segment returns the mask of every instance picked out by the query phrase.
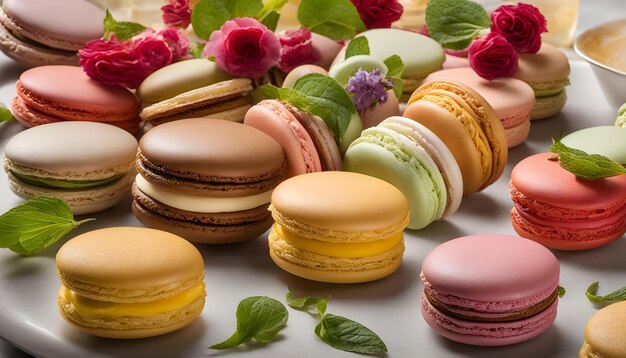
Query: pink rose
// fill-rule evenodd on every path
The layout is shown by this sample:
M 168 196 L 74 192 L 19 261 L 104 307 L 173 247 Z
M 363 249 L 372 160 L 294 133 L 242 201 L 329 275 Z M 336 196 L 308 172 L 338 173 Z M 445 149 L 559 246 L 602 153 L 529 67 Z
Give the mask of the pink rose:
M 469 47 L 468 52 L 469 63 L 471 68 L 480 76 L 486 79 L 491 80 L 501 76 L 510 76 L 518 69 L 518 57 L 517 53 L 511 44 L 502 36 L 493 32 L 491 32 L 483 38 L 475 39 Z
M 282 53 L 278 64 L 278 68 L 287 73 L 296 67 L 306 64 L 313 64 L 320 60 L 321 55 L 313 46 L 311 32 L 305 28 L 299 28 L 301 29 L 287 31 L 285 34 L 278 37 L 282 49 Z
M 379 28 L 390 28 L 392 23 L 399 19 L 403 12 L 403 7 L 398 0 L 351 0 L 358 12 L 360 17 L 368 29 Z
M 503 5 L 497 8 L 491 15 L 492 24 L 491 31 L 500 34 L 509 41 L 518 52 L 536 53 L 541 48 L 541 33 L 547 32 L 547 21 L 538 8 L 532 5 L 521 3 L 515 5 Z
M 139 71 L 149 74 L 173 62 L 174 56 L 172 51 L 166 42 L 158 38 L 158 36 L 149 36 L 140 39 L 133 44 L 133 52 L 138 62 L 141 66 Z
M 269 69 L 277 64 L 280 58 L 281 49 L 279 40 L 272 31 L 253 18 L 236 18 L 224 23 L 220 30 L 212 33 L 203 51 L 205 57 L 215 56 L 217 65 L 227 72 L 235 76 L 248 77 L 259 77 L 266 73 Z
M 191 21 L 191 10 L 189 4 L 189 0 L 169 0 L 169 4 L 161 7 L 162 13 L 162 18 L 164 23 L 169 26 L 184 28 L 188 27 Z
M 145 77 L 142 71 L 137 71 L 138 67 L 138 61 L 131 47 L 126 43 L 122 43 L 114 37 L 109 41 L 98 39 L 87 42 L 83 48 L 79 50 L 79 54 L 80 58 L 79 62 L 84 71 L 91 78 L 106 85 L 119 85 L 131 88 L 136 88 L 142 82 Z
M 176 61 L 189 58 L 189 42 L 188 38 L 177 29 L 178 28 L 170 27 L 159 31 L 156 35 L 156 37 L 164 41 L 173 53 L 174 61 Z

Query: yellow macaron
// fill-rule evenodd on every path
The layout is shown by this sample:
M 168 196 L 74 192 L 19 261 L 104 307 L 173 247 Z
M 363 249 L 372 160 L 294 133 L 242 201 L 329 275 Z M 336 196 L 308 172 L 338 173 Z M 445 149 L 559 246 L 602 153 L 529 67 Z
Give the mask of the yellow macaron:
M 584 341 L 579 353 L 579 358 L 626 358 L 626 341 L 623 334 L 626 330 L 626 301 L 611 304 L 603 308 L 594 314 L 588 321 L 584 330 Z
M 270 256 L 277 265 L 286 271 L 298 276 L 316 281 L 340 283 L 351 283 L 371 281 L 390 275 L 400 266 L 404 250 L 403 231 L 409 221 L 407 200 L 397 188 L 380 179 L 356 173 L 329 171 L 305 174 L 290 178 L 279 185 L 273 192 L 270 209 L 276 223 L 269 234 L 269 246 Z
M 202 256 L 193 245 L 178 236 L 159 230 L 134 227 L 117 227 L 97 230 L 77 236 L 63 245 L 56 256 L 57 271 L 62 285 L 58 293 L 58 304 L 61 316 L 80 329 L 95 336 L 126 339 L 150 337 L 171 332 L 187 326 L 199 316 L 205 304 L 204 264 Z

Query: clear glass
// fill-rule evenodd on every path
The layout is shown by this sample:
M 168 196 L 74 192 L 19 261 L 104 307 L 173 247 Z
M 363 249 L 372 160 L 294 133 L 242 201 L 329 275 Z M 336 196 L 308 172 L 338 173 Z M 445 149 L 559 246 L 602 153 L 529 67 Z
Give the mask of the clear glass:
M 574 39 L 574 34 L 578 19 L 580 0 L 525 0 L 523 1 L 537 6 L 545 16 L 548 22 L 548 32 L 542 35 L 542 39 L 546 42 L 559 47 L 568 47 L 572 46 Z

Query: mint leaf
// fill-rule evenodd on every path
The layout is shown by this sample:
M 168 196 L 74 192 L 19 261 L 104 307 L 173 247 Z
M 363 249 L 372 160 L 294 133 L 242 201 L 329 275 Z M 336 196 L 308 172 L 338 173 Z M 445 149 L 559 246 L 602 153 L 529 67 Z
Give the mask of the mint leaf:
M 346 59 L 353 56 L 362 55 L 370 55 L 370 51 L 368 39 L 364 36 L 360 36 L 355 38 L 350 41 L 346 49 L 345 56 Z
M 378 335 L 366 327 L 359 323 L 344 317 L 327 314 L 315 328 L 316 335 L 321 338 L 324 342 L 337 349 L 350 352 L 372 354 L 387 352 L 387 347 Z
M 11 120 L 13 117 L 13 116 L 10 110 L 6 108 L 6 107 L 1 101 L 0 103 L 0 122 L 3 122 Z
M 358 33 L 366 30 L 366 28 L 353 4 L 348 0 L 302 0 L 298 9 L 297 18 L 301 25 L 312 31 L 335 40 L 347 39 L 351 39 Z
M 593 181 L 617 175 L 626 174 L 626 168 L 604 156 L 597 154 L 588 154 L 583 151 L 569 147 L 562 143 L 560 139 L 553 139 L 553 143 L 549 151 L 559 154 L 558 158 L 560 165 L 580 179 L 589 180 Z
M 404 70 L 405 66 L 401 58 L 397 55 L 393 55 L 384 60 L 384 62 L 388 69 L 387 76 L 390 77 L 402 77 Z
M 259 12 L 255 17 L 257 19 L 261 22 L 268 16 L 272 13 L 279 14 L 281 9 L 287 4 L 288 0 L 267 0 L 267 1 Z
M 343 136 L 349 125 L 352 113 L 356 111 L 351 99 L 340 84 L 335 79 L 319 74 L 308 74 L 297 80 L 293 89 L 289 88 L 280 88 L 270 85 L 265 85 L 262 87 L 263 91 L 269 98 L 282 99 L 297 108 L 310 114 L 318 116 L 325 122 L 338 141 Z
M 262 19 L 260 22 L 268 28 L 269 30 L 274 31 L 276 30 L 280 16 L 281 15 L 277 12 L 273 11 L 272 12 Z
M 490 30 L 491 22 L 489 16 L 482 6 L 474 2 L 467 0 L 430 0 L 426 8 L 425 15 L 425 19 L 429 30 L 430 36 L 444 47 L 455 50 L 460 50 L 466 48 L 470 44 L 473 39 L 481 36 Z
M 564 297 L 566 293 L 566 289 L 564 287 L 558 286 L 558 296 L 559 298 L 563 298 Z
M 115 34 L 120 41 L 125 41 L 142 32 L 147 28 L 140 24 L 132 22 L 119 22 L 115 20 L 107 8 L 105 13 L 104 24 L 104 39 L 109 40 L 111 39 L 111 35 Z
M 390 80 L 392 81 L 394 94 L 398 100 L 400 100 L 403 94 L 403 81 L 401 78 L 397 77 L 391 77 Z
M 90 221 L 95 219 L 86 219 L 78 222 L 74 220 L 69 204 L 58 198 L 42 197 L 36 197 L 8 211 L 0 216 L 0 247 L 9 249 L 17 253 L 25 255 L 35 255 L 56 242 L 80 224 Z
M 288 292 L 286 296 L 286 301 L 288 305 L 292 308 L 303 311 L 309 312 L 310 314 L 323 316 L 325 313 L 327 305 L 327 301 L 330 299 L 330 295 L 322 298 L 312 297 L 303 297 L 299 298 L 294 295 L 290 288 L 288 288 Z
M 199 38 L 207 40 L 213 31 L 219 30 L 225 22 L 238 17 L 254 17 L 261 12 L 263 8 L 263 4 L 261 0 L 200 0 L 195 7 L 192 13 L 191 20 L 194 31 Z
M 202 58 L 202 56 L 205 45 L 204 43 L 199 43 L 195 45 L 197 46 L 193 46 L 189 48 L 189 54 L 195 58 Z
M 593 282 L 586 291 L 586 296 L 588 300 L 595 304 L 600 305 L 604 305 L 609 304 L 620 301 L 626 300 L 626 286 L 621 288 L 606 295 L 602 296 L 596 295 L 599 286 L 599 282 Z
M 240 302 L 237 308 L 236 314 L 237 320 L 237 329 L 235 333 L 225 341 L 211 346 L 210 349 L 232 349 L 252 339 L 262 343 L 267 343 L 273 341 L 276 337 L 279 331 L 284 328 L 288 319 L 288 314 L 287 310 L 283 304 L 276 300 L 265 296 L 253 296 L 245 299 Z

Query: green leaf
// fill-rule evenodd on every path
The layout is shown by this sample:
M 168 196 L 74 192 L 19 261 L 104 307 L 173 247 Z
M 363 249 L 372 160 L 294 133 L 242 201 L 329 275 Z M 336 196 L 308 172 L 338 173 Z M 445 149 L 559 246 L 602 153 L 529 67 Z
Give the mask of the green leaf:
M 195 7 L 192 13 L 191 20 L 194 31 L 199 38 L 207 40 L 213 31 L 219 30 L 225 22 L 238 17 L 255 17 L 263 8 L 263 4 L 261 0 L 200 0 Z
M 375 354 L 387 352 L 387 347 L 378 335 L 363 325 L 347 318 L 330 314 L 327 314 L 315 328 L 315 332 L 324 342 L 337 349 L 350 352 L 370 354 Z
M 564 287 L 558 286 L 558 296 L 559 298 L 563 298 L 564 297 L 566 293 L 566 289 Z
M 562 143 L 560 139 L 553 139 L 553 143 L 550 148 L 551 152 L 557 153 L 559 155 L 558 159 L 561 166 L 573 174 L 578 178 L 592 181 L 618 175 L 626 174 L 626 168 L 604 156 L 597 154 L 588 154 L 583 151 L 569 147 Z
M 621 288 L 606 295 L 602 296 L 596 295 L 599 286 L 599 282 L 594 282 L 587 288 L 586 295 L 588 300 L 595 304 L 601 305 L 605 305 L 617 302 L 626 300 L 626 286 Z
M 314 315 L 319 315 L 323 317 L 326 311 L 327 303 L 330 299 L 330 295 L 322 298 L 312 297 L 301 297 L 299 298 L 294 295 L 290 288 L 288 288 L 288 292 L 286 296 L 286 301 L 288 305 L 292 308 L 303 311 L 306 311 Z
M 285 327 L 288 318 L 288 314 L 287 310 L 283 304 L 276 300 L 265 296 L 253 296 L 245 299 L 240 302 L 237 308 L 236 314 L 237 320 L 237 330 L 230 338 L 220 343 L 211 346 L 210 349 L 232 349 L 252 339 L 262 343 L 267 343 L 273 341 L 276 337 L 279 331 Z
M 402 77 L 404 70 L 405 66 L 401 58 L 397 55 L 393 55 L 384 60 L 385 65 L 388 67 L 387 77 L 397 77 L 399 78 Z
M 195 58 L 202 58 L 202 55 L 205 45 L 204 43 L 199 43 L 189 48 L 189 54 Z
M 300 110 L 319 117 L 325 122 L 337 140 L 343 137 L 349 125 L 352 113 L 356 110 L 351 99 L 340 84 L 335 79 L 319 74 L 308 74 L 297 80 L 293 89 L 289 88 L 280 88 L 270 85 L 265 85 L 262 87 L 263 91 L 269 98 L 282 99 Z
M 397 77 L 391 77 L 390 79 L 393 83 L 393 90 L 395 95 L 398 100 L 400 100 L 403 94 L 403 81 L 401 78 Z
M 358 33 L 366 30 L 366 28 L 353 4 L 348 0 L 302 0 L 298 9 L 297 17 L 301 25 L 312 31 L 330 38 L 334 40 L 351 39 Z
M 273 11 L 265 17 L 260 22 L 272 31 L 275 31 L 277 27 L 279 19 L 280 19 L 280 14 L 277 12 Z
M 105 15 L 104 22 L 104 38 L 108 40 L 110 39 L 112 34 L 116 35 L 120 41 L 125 41 L 142 32 L 147 28 L 140 24 L 132 22 L 119 22 L 115 20 L 107 8 Z
M 0 101 L 0 122 L 3 122 L 11 120 L 13 117 L 13 116 L 10 110 L 6 108 L 6 106 L 2 103 Z
M 268 0 L 263 6 L 263 7 L 255 17 L 257 19 L 264 24 L 264 20 L 273 13 L 279 15 L 281 9 L 287 4 L 288 0 Z M 276 28 L 272 29 L 273 30 Z
M 9 249 L 17 253 L 25 255 L 35 255 L 59 240 L 76 227 L 82 223 L 94 220 L 95 219 L 87 219 L 77 222 L 74 219 L 69 205 L 61 199 L 45 197 L 36 197 L 8 211 L 0 216 L 0 247 Z
M 466 48 L 474 38 L 480 37 L 488 31 L 491 25 L 489 16 L 482 6 L 474 2 L 467 0 L 430 0 L 426 9 L 425 18 L 430 34 L 431 38 L 439 42 L 443 47 L 455 50 L 460 50 Z
M 370 55 L 370 51 L 368 39 L 364 36 L 359 36 L 361 37 L 357 37 L 350 41 L 346 49 L 345 56 L 346 59 L 353 56 L 362 55 Z

